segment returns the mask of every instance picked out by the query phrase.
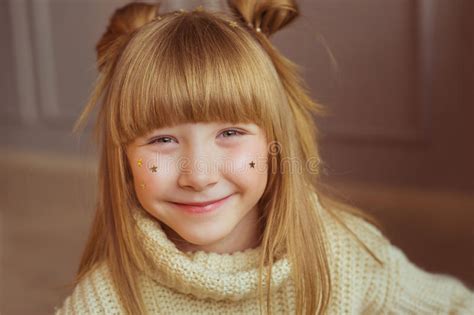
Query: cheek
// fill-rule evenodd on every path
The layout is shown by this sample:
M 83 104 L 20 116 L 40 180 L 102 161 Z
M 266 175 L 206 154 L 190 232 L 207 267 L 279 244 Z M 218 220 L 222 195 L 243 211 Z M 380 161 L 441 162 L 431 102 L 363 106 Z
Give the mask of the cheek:
M 172 187 L 170 183 L 174 177 L 171 161 L 167 159 L 159 158 L 154 152 L 147 152 L 133 157 L 131 161 L 131 165 L 134 183 L 134 187 L 138 198 L 140 202 L 145 203 L 153 198 L 160 197 L 156 194 L 162 191 L 161 187 Z
M 261 186 L 265 187 L 267 180 L 268 166 L 268 162 L 265 144 L 257 143 L 249 143 L 248 145 L 237 148 L 233 150 L 226 156 L 224 166 L 222 169 L 223 174 L 229 178 L 243 189 L 248 190 L 261 190 Z

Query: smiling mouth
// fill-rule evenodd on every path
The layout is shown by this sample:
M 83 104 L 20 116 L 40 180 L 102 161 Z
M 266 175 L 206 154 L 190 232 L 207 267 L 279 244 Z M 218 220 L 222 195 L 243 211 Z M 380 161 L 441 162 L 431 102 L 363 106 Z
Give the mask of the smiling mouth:
M 227 201 L 233 194 L 224 197 L 224 198 L 213 201 L 208 202 L 202 205 L 186 204 L 180 203 L 176 203 L 172 202 L 176 207 L 190 214 L 194 215 L 198 215 L 208 213 L 212 213 L 216 211 L 225 203 L 227 202 Z
M 210 205 L 225 199 L 231 196 L 233 194 L 231 194 L 219 199 L 217 199 L 205 202 L 184 203 L 173 202 L 171 202 L 178 205 L 191 206 L 200 207 L 204 207 L 208 205 Z

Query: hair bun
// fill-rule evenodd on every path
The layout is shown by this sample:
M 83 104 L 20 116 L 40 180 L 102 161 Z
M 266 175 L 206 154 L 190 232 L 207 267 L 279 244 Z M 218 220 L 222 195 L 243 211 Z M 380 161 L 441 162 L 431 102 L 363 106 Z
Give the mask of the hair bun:
M 233 13 L 243 18 L 246 23 L 251 23 L 255 28 L 259 27 L 263 33 L 269 36 L 280 30 L 291 22 L 297 17 L 299 16 L 299 10 L 295 0 L 228 0 L 228 4 Z
M 98 67 L 99 71 L 102 71 L 109 62 L 114 61 L 123 46 L 127 41 L 133 32 L 156 17 L 159 9 L 159 3 L 155 5 L 138 2 L 133 2 L 117 9 L 111 17 L 106 31 L 102 36 L 96 46 Z

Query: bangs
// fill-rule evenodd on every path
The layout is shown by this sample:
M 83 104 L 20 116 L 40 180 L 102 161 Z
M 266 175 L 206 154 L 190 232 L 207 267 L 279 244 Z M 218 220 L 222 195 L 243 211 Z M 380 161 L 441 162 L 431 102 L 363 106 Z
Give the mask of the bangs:
M 276 109 L 282 104 L 284 97 L 281 84 L 271 61 L 248 32 L 239 26 L 233 28 L 221 13 L 195 12 L 189 14 L 175 15 L 164 15 L 162 21 L 155 20 L 144 26 L 129 42 L 118 62 L 108 95 L 108 113 L 111 135 L 115 144 L 126 143 L 155 129 L 172 126 L 180 123 L 209 122 L 254 123 L 268 131 L 275 116 Z

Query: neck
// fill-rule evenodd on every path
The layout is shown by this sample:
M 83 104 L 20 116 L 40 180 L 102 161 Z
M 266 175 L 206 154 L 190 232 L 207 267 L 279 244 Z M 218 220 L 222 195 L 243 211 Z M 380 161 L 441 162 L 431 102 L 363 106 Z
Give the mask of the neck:
M 222 254 L 226 253 L 230 254 L 234 252 L 243 251 L 247 249 L 255 248 L 259 246 L 261 242 L 262 228 L 258 218 L 258 212 L 256 208 L 254 208 L 245 215 L 242 219 L 228 235 L 214 242 L 206 244 L 194 244 L 187 241 L 172 229 L 163 224 L 163 229 L 169 240 L 173 242 L 180 251 L 185 252 L 193 252 L 197 251 L 212 252 Z M 238 229 L 238 233 L 234 232 Z

